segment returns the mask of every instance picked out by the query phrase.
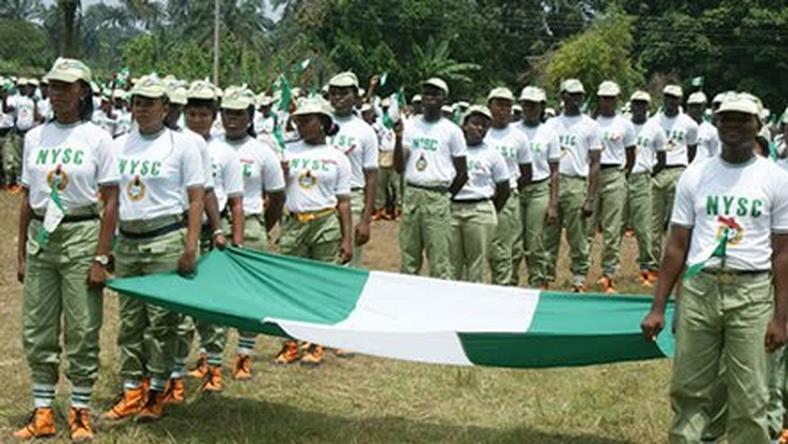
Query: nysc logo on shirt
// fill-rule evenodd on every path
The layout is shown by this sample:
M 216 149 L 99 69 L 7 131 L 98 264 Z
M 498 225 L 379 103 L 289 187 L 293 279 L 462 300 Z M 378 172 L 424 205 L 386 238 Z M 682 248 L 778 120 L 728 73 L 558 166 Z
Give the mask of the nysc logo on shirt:
M 333 148 L 340 150 L 346 155 L 351 153 L 357 146 L 355 139 L 355 137 L 343 134 L 342 135 L 338 135 L 331 138 L 329 143 L 335 147 Z
M 439 144 L 438 140 L 430 138 L 421 137 L 413 139 L 413 150 L 420 149 L 427 151 L 433 151 L 433 152 L 438 150 Z
M 134 179 L 127 184 L 126 190 L 128 198 L 132 201 L 137 201 L 141 200 L 145 197 L 146 191 L 146 187 L 144 183 L 138 174 Z
M 577 142 L 577 137 L 572 134 L 568 134 L 564 135 L 559 136 L 560 149 L 561 157 L 563 157 L 567 154 L 570 149 L 575 147 Z
M 329 164 L 335 163 L 332 161 L 321 159 L 314 159 L 292 158 L 289 165 L 292 170 L 301 169 L 305 169 L 315 171 L 319 170 L 327 172 L 330 171 Z
M 84 158 L 84 151 L 80 149 L 68 148 L 41 148 L 37 154 L 35 164 L 38 165 L 82 165 Z
M 742 226 L 736 222 L 735 217 L 729 217 L 719 216 L 718 219 L 719 226 L 717 228 L 715 235 L 715 240 L 720 241 L 725 237 L 727 237 L 727 245 L 731 245 L 734 246 L 740 244 L 744 236 L 744 231 Z
M 50 188 L 57 187 L 58 191 L 64 191 L 67 186 L 69 182 L 69 178 L 67 174 L 63 169 L 61 165 L 56 165 L 58 166 L 47 174 L 47 182 Z
M 476 160 L 468 160 L 467 162 L 468 166 L 468 170 L 471 171 L 484 173 L 487 171 L 483 164 L 480 161 Z
M 685 136 L 685 132 L 678 130 L 666 130 L 666 139 L 667 137 L 666 151 L 672 151 L 680 143 L 684 140 Z
M 306 170 L 299 174 L 297 181 L 300 187 L 306 189 L 310 189 L 314 187 L 318 181 L 316 176 L 312 175 L 311 170 Z
M 533 142 L 529 144 L 532 151 L 533 152 L 537 154 L 541 153 L 543 149 L 542 144 L 538 142 Z
M 505 159 L 512 159 L 516 157 L 516 151 L 515 147 L 511 146 L 504 145 L 500 145 L 496 147 L 496 148 Z
M 718 226 L 715 237 L 718 241 L 727 235 L 729 245 L 737 245 L 743 240 L 744 234 L 743 228 L 736 220 L 734 216 L 758 218 L 762 216 L 764 203 L 759 199 L 749 199 L 745 197 L 725 196 L 708 196 L 706 206 L 706 214 L 710 216 L 717 216 Z
M 157 176 L 160 174 L 161 166 L 161 161 L 140 160 L 119 159 L 119 168 L 121 175 L 136 175 L 144 177 L 147 176 Z

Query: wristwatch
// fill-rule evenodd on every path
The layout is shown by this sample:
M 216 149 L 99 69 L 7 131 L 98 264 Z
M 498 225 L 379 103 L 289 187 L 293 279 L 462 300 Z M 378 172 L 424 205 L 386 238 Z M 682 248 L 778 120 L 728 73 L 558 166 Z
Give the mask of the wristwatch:
M 109 263 L 109 259 L 108 255 L 99 255 L 95 256 L 94 261 L 103 267 L 105 267 L 110 264 Z

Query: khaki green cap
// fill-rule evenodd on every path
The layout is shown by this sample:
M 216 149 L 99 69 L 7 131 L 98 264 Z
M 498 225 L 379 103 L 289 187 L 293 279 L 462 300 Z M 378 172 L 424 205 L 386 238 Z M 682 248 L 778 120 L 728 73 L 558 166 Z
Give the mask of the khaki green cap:
M 217 99 L 216 89 L 213 84 L 206 80 L 199 80 L 192 82 L 187 91 L 186 95 L 187 99 L 213 100 Z
M 156 99 L 157 98 L 167 97 L 167 90 L 163 81 L 155 75 L 142 76 L 133 87 L 129 93 L 133 96 L 138 96 Z
M 315 114 L 323 115 L 333 119 L 333 109 L 330 104 L 330 103 L 321 97 L 308 97 L 310 98 L 305 98 L 299 101 L 297 110 L 291 115 L 296 116 Z
M 546 95 L 544 91 L 540 88 L 533 86 L 525 86 L 521 92 L 519 99 L 520 101 L 541 102 L 546 102 Z
M 509 101 L 514 102 L 515 98 L 512 92 L 509 88 L 505 87 L 498 87 L 493 89 L 492 89 L 488 95 L 487 100 L 488 102 L 494 99 L 500 99 Z
M 171 103 L 177 105 L 186 105 L 188 101 L 187 95 L 187 91 L 185 88 L 179 87 L 172 85 L 168 90 L 167 94 Z
M 672 96 L 680 98 L 683 97 L 683 89 L 678 85 L 666 85 L 663 90 L 663 94 Z
M 87 83 L 91 83 L 92 78 L 90 69 L 84 63 L 79 60 L 66 58 L 58 58 L 54 63 L 52 67 L 45 77 L 45 81 L 60 81 L 68 83 L 72 83 L 81 80 Z
M 651 103 L 651 98 L 649 93 L 645 91 L 641 90 L 639 90 L 634 92 L 630 98 L 630 101 L 644 101 L 648 103 Z
M 348 72 L 343 72 L 336 75 L 331 78 L 328 83 L 329 87 L 358 87 L 359 83 L 357 77 L 353 72 L 347 71 Z
M 597 92 L 597 97 L 616 97 L 620 95 L 621 91 L 619 86 L 616 82 L 612 81 L 603 81 L 599 86 Z
M 245 87 L 241 86 L 230 86 L 224 90 L 220 107 L 223 109 L 234 110 L 244 110 L 254 104 L 254 100 L 251 99 Z
M 581 81 L 577 79 L 571 78 L 563 81 L 560 88 L 560 92 L 565 92 L 571 94 L 585 93 L 584 87 Z
M 479 114 L 489 119 L 493 119 L 491 113 L 488 107 L 481 105 L 474 105 L 470 106 L 463 117 L 463 122 L 468 118 L 474 114 Z
M 421 86 L 427 86 L 427 85 L 435 87 L 443 91 L 446 96 L 450 95 L 449 94 L 449 89 L 447 83 L 443 80 L 439 78 L 435 77 L 436 78 L 431 78 L 423 82 Z

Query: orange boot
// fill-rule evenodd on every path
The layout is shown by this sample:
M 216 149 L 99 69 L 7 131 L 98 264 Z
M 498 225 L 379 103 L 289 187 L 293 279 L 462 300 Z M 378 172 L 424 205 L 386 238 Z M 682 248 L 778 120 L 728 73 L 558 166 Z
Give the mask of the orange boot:
M 207 361 L 207 356 L 205 353 L 201 353 L 196 365 L 193 369 L 188 372 L 188 376 L 197 379 L 203 379 L 209 371 L 209 367 Z
M 212 366 L 209 371 L 206 375 L 204 379 L 200 390 L 204 392 L 215 393 L 223 391 L 222 373 L 222 369 L 221 364 L 217 366 Z
M 146 402 L 147 391 L 142 384 L 138 387 L 133 389 L 126 389 L 110 409 L 104 413 L 103 418 L 110 421 L 118 421 L 136 415 L 141 412 Z
M 148 394 L 147 401 L 137 416 L 137 420 L 141 422 L 152 422 L 161 418 L 164 413 L 165 400 L 166 394 L 163 392 L 152 390 Z
M 315 367 L 321 364 L 323 360 L 324 356 L 324 347 L 320 345 L 316 344 L 310 343 L 306 351 L 301 358 L 301 365 L 311 366 Z
M 91 419 L 89 409 L 85 408 L 79 408 L 71 407 L 69 411 L 69 418 L 70 438 L 72 442 L 82 442 L 91 441 L 94 437 L 94 432 L 91 423 Z
M 233 364 L 233 372 L 232 377 L 236 380 L 246 380 L 251 379 L 252 375 L 251 363 L 251 359 L 249 355 L 243 354 L 236 354 Z
M 597 282 L 603 292 L 609 294 L 614 294 L 618 292 L 614 287 L 612 278 L 606 276 L 602 276 Z
M 282 348 L 275 358 L 274 362 L 277 364 L 290 364 L 298 361 L 301 357 L 300 351 L 297 342 L 292 340 L 288 340 L 283 342 Z
M 653 283 L 651 280 L 651 274 L 652 273 L 647 270 L 641 270 L 639 273 L 639 281 L 640 285 L 646 288 L 651 288 L 653 287 Z
M 43 408 L 35 408 L 31 413 L 25 426 L 12 434 L 14 438 L 22 440 L 29 440 L 38 438 L 42 438 L 54 436 L 56 432 L 55 428 L 54 411 L 51 407 L 45 407 Z
M 165 404 L 170 404 L 177 405 L 185 403 L 185 386 L 183 378 L 171 378 L 168 382 L 167 386 L 165 390 Z

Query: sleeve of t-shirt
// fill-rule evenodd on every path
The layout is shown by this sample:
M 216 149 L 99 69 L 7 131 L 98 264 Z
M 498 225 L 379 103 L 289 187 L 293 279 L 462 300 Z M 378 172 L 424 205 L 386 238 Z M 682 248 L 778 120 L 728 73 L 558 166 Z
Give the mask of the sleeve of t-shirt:
M 281 164 L 276 155 L 269 147 L 264 145 L 262 148 L 263 152 L 262 174 L 264 191 L 269 192 L 274 192 L 281 191 L 285 188 L 284 175 Z
M 590 151 L 596 150 L 601 151 L 603 147 L 602 138 L 602 132 L 599 126 L 594 120 L 589 123 L 589 133 L 587 137 L 587 141 L 588 145 Z
M 560 144 L 558 136 L 556 132 L 546 128 L 545 134 L 546 134 L 545 140 L 548 157 L 548 162 L 556 162 L 560 160 L 561 156 Z
M 624 147 L 634 146 L 636 142 L 636 135 L 635 131 L 634 126 L 631 122 L 625 119 L 624 124 L 625 129 L 623 137 L 623 143 Z
M 200 186 L 204 186 L 205 182 L 205 175 L 202 163 L 200 150 L 196 144 L 185 138 L 180 140 L 182 144 L 181 163 L 181 171 L 182 181 L 181 185 L 185 188 L 190 188 Z
M 509 171 L 505 160 L 501 154 L 496 150 L 492 150 L 492 178 L 495 183 L 505 182 L 509 180 Z
M 666 137 L 664 131 L 657 125 L 653 125 L 653 135 L 654 133 L 653 143 L 654 151 L 666 151 Z
M 463 157 L 467 156 L 467 147 L 464 136 L 461 129 L 454 124 L 450 124 L 449 144 L 450 152 L 452 157 Z
M 687 145 L 696 145 L 698 142 L 699 125 L 690 118 L 687 118 L 687 126 L 686 139 Z
M 518 164 L 527 164 L 532 163 L 533 159 L 532 156 L 532 152 L 530 148 L 530 144 L 527 137 L 523 134 L 522 136 L 518 138 L 518 145 L 516 148 L 517 158 Z
M 774 203 L 771 210 L 771 229 L 773 233 L 788 234 L 788 173 L 780 171 L 773 175 L 777 178 L 777 183 L 774 189 L 775 193 Z
M 239 154 L 234 150 L 228 150 L 228 154 L 225 158 L 224 164 L 222 167 L 223 177 L 225 181 L 224 186 L 227 196 L 232 197 L 243 195 L 244 188 L 242 172 L 242 167 Z
M 115 184 L 120 181 L 120 175 L 117 163 L 117 150 L 114 149 L 111 136 L 105 131 L 96 127 L 96 135 L 98 142 L 96 146 L 98 165 L 97 164 L 98 182 L 100 185 Z
M 690 174 L 684 173 L 677 183 L 673 209 L 671 217 L 671 223 L 677 225 L 687 228 L 693 228 L 695 220 L 694 201 L 695 200 L 694 193 L 693 178 L 694 174 L 689 169 Z
M 337 162 L 337 175 L 334 190 L 334 194 L 337 196 L 349 196 L 351 192 L 351 167 L 349 159 L 345 155 L 341 155 L 342 153 L 337 151 L 340 155 L 336 156 Z
M 31 149 L 35 142 L 32 139 L 38 134 L 40 134 L 40 131 L 30 131 L 25 134 L 23 143 L 23 147 L 21 167 L 22 170 L 21 175 L 21 184 L 27 188 L 29 188 L 31 178 L 30 178 L 27 166 L 27 158 Z
M 362 140 L 363 156 L 363 169 L 365 171 L 378 169 L 378 139 L 374 129 L 370 126 L 367 126 L 368 131 L 365 131 L 365 134 Z

